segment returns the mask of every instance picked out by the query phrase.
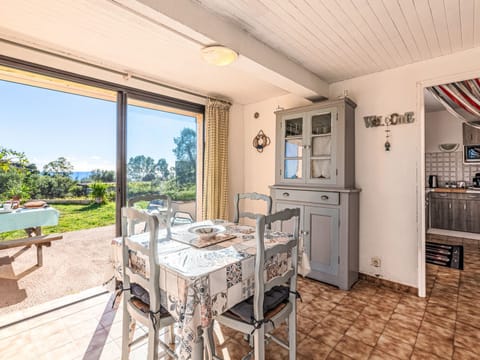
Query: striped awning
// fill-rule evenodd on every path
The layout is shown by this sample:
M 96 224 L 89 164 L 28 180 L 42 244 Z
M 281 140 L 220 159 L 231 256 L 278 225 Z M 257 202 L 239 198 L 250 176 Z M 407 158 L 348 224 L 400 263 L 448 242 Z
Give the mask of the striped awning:
M 459 118 L 478 127 L 478 123 L 480 120 L 480 79 L 475 79 L 428 87 L 427 89 L 450 113 Z

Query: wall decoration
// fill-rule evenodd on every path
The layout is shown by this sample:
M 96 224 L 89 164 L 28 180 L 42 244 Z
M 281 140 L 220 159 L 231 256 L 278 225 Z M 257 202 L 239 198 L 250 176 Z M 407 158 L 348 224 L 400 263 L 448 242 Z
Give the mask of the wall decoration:
M 390 151 L 391 145 L 389 138 L 391 138 L 391 130 L 389 129 L 388 128 L 389 125 L 387 123 L 387 129 L 385 130 L 386 136 L 386 140 L 384 145 L 385 149 L 385 151 Z
M 364 116 L 365 125 L 367 128 L 374 127 L 405 124 L 413 123 L 415 120 L 414 116 L 414 112 L 406 112 L 402 115 L 397 113 L 393 113 L 386 116 L 383 120 L 383 117 L 375 115 L 371 116 Z
M 258 152 L 262 153 L 264 148 L 269 145 L 270 145 L 271 141 L 269 137 L 265 134 L 264 134 L 263 130 L 259 130 L 258 134 L 253 138 L 253 146 Z

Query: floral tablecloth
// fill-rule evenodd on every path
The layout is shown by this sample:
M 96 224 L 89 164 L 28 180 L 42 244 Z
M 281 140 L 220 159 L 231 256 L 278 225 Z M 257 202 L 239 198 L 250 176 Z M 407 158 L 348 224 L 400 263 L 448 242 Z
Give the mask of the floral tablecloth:
M 226 233 L 235 235 L 235 238 L 204 248 L 200 249 L 172 240 L 162 241 L 159 246 L 160 279 L 161 301 L 178 323 L 176 340 L 177 344 L 176 351 L 180 359 L 191 359 L 193 346 L 203 328 L 208 327 L 214 317 L 253 295 L 254 283 L 254 266 L 256 245 L 253 227 L 224 223 Z M 291 266 L 291 253 L 280 253 L 266 261 L 265 277 L 269 279 L 284 274 Z M 116 279 L 122 278 L 121 259 L 122 255 L 120 239 L 114 239 L 113 244 L 113 260 Z M 290 234 L 268 231 L 265 242 L 267 248 L 291 240 Z M 172 228 L 172 237 L 186 231 L 193 226 L 218 224 L 220 222 L 206 221 Z M 136 263 L 139 272 L 148 269 L 148 258 L 141 258 L 134 254 L 130 260 Z

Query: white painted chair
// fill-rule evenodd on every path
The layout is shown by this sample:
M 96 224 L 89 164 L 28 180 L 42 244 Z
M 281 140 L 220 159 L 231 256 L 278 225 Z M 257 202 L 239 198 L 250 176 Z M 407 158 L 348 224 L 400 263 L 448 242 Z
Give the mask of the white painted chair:
M 240 200 L 247 200 L 245 199 L 264 201 L 266 204 L 266 210 L 262 215 L 270 215 L 272 210 L 272 199 L 270 196 L 254 192 L 252 193 L 237 193 L 234 198 L 234 210 L 235 208 L 234 218 L 233 222 L 238 224 L 241 218 L 247 218 L 255 220 L 258 213 L 254 213 L 245 211 L 240 211 Z
M 268 216 L 260 215 L 256 217 L 256 235 L 257 251 L 255 261 L 255 284 L 254 295 L 225 313 L 218 316 L 215 320 L 223 325 L 248 335 L 253 335 L 253 350 L 242 359 L 250 359 L 253 353 L 255 360 L 265 360 L 265 341 L 271 340 L 289 350 L 289 360 L 296 360 L 296 300 L 298 294 L 296 290 L 297 264 L 297 252 L 300 209 L 296 209 L 286 209 Z M 265 246 L 265 235 L 266 227 L 275 223 L 285 221 L 293 222 L 293 235 L 286 244 L 278 244 L 266 250 Z M 266 280 L 265 261 L 278 254 L 291 252 L 291 267 L 282 275 Z M 288 344 L 270 334 L 272 330 L 280 326 L 282 322 L 286 322 L 288 326 Z M 212 359 L 219 359 L 215 353 L 212 326 L 207 331 L 206 349 Z M 267 308 L 267 297 L 270 304 Z
M 128 359 L 131 347 L 148 337 L 148 360 L 158 360 L 159 345 L 169 356 L 175 358 L 174 352 L 163 342 L 159 338 L 159 330 L 170 326 L 170 341 L 172 336 L 172 326 L 175 322 L 166 309 L 161 306 L 160 301 L 159 272 L 157 253 L 157 245 L 159 237 L 166 236 L 170 226 L 169 210 L 166 214 L 167 218 L 164 223 L 166 229 L 160 229 L 158 216 L 136 209 L 127 207 L 122 209 L 122 255 L 123 277 L 123 308 L 122 345 L 122 360 Z M 136 339 L 133 339 L 137 321 L 149 328 L 148 333 Z M 130 261 L 135 257 L 144 259 L 145 267 L 138 267 L 136 262 Z M 165 201 L 169 202 L 169 198 L 164 196 Z M 136 241 L 139 237 L 144 241 Z

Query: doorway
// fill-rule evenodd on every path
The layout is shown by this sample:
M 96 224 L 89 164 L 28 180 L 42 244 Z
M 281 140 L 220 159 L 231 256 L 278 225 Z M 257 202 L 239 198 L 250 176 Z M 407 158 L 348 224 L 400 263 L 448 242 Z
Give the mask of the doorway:
M 469 201 L 478 195 L 466 188 L 472 185 L 472 173 L 476 172 L 475 166 L 464 163 L 463 146 L 463 122 L 448 112 L 444 106 L 437 101 L 425 89 L 429 87 L 478 77 L 478 73 L 419 83 L 417 87 L 419 110 L 421 121 L 421 149 L 419 188 L 419 212 L 421 219 L 419 230 L 419 296 L 431 296 L 439 291 L 448 292 L 448 288 L 460 296 L 450 303 L 438 304 L 446 308 L 453 304 L 458 305 L 463 295 L 468 293 L 467 289 L 471 283 L 467 284 L 471 276 L 475 276 L 480 259 L 480 236 L 471 230 L 472 224 L 468 222 L 468 215 L 474 203 Z M 455 266 L 454 254 L 463 253 L 463 266 Z

